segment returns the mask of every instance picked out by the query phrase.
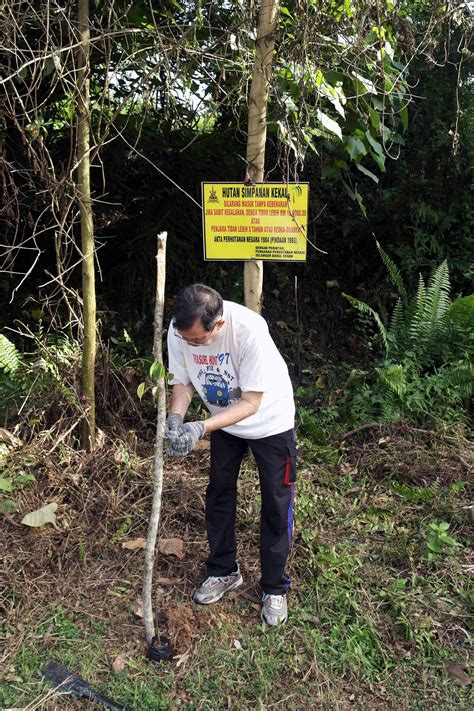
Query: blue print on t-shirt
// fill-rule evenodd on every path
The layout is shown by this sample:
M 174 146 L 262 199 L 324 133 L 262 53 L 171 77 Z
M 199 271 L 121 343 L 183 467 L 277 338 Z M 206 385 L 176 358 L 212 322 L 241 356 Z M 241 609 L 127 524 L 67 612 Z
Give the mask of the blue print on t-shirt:
M 204 396 L 209 404 L 220 405 L 226 407 L 229 402 L 229 391 L 227 382 L 222 375 L 208 371 L 205 376 L 203 387 Z

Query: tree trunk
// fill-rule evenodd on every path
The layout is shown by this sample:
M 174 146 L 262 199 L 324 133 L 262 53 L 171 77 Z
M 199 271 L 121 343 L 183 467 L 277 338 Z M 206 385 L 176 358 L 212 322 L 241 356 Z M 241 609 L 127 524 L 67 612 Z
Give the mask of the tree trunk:
M 265 150 L 267 127 L 266 119 L 267 115 L 268 91 L 271 76 L 274 46 L 274 35 L 277 23 L 279 4 L 279 0 L 261 0 L 256 43 L 256 54 L 250 91 L 247 148 L 246 154 L 247 166 L 246 179 L 255 182 L 263 182 L 264 176 Z M 244 281 L 245 305 L 260 314 L 261 308 L 263 280 L 263 261 L 256 260 L 244 263 Z
M 155 629 L 152 600 L 152 589 L 153 569 L 157 537 L 160 518 L 163 477 L 163 438 L 166 413 L 165 380 L 163 367 L 162 373 L 157 380 L 157 418 L 154 459 L 154 489 L 152 507 L 149 523 L 145 556 L 143 588 L 143 605 L 146 642 L 151 645 L 154 637 L 158 638 L 159 636 Z M 157 261 L 157 280 L 154 327 L 154 342 L 153 351 L 154 361 L 163 364 L 162 345 L 163 318 L 166 271 L 166 250 L 167 232 L 158 234 Z
M 88 451 L 93 450 L 95 435 L 95 391 L 94 387 L 96 342 L 96 306 L 95 283 L 93 218 L 90 185 L 90 104 L 89 86 L 90 56 L 89 0 L 78 0 L 78 22 L 81 44 L 78 51 L 78 172 L 78 197 L 80 204 L 81 241 L 82 249 L 82 286 L 84 330 L 82 360 L 82 398 L 84 409 L 84 418 L 82 424 L 81 441 L 82 447 Z

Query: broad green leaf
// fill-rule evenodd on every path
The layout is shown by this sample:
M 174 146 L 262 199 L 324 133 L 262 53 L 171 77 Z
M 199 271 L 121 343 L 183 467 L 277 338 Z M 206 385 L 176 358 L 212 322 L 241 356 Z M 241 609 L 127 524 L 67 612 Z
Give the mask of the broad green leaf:
M 298 108 L 290 95 L 285 95 L 283 99 L 283 102 L 285 106 L 287 114 L 288 113 L 297 113 L 298 109 Z
M 322 111 L 318 110 L 317 117 L 318 115 L 318 119 L 323 126 L 325 128 L 329 131 L 337 136 L 342 140 L 342 132 L 340 127 L 338 123 L 322 112 Z
M 291 19 L 292 20 L 294 19 L 287 7 L 280 7 L 280 14 L 285 16 Z
M 392 46 L 388 40 L 385 41 L 385 46 L 384 48 L 386 53 L 390 58 L 392 61 L 394 57 L 394 51 Z
M 372 126 L 377 130 L 378 130 L 380 123 L 380 117 L 378 113 L 374 109 L 370 108 L 369 109 L 369 115 Z
M 321 178 L 324 180 L 329 179 L 339 179 L 341 172 L 339 168 L 334 164 L 330 164 L 323 167 L 321 174 Z
M 367 154 L 367 149 L 365 145 L 359 137 L 353 136 L 349 136 L 347 139 L 346 151 L 347 150 L 351 158 L 356 161 L 361 158 Z
M 403 132 L 407 131 L 408 125 L 408 109 L 406 104 L 405 104 L 400 111 L 400 118 L 403 128 Z
M 365 78 L 356 72 L 353 72 L 353 75 L 357 81 L 353 83 L 355 83 L 357 88 L 357 82 L 364 86 L 365 92 L 360 92 L 363 93 L 367 92 L 376 95 L 377 91 L 374 84 L 369 79 Z
M 313 142 L 312 133 L 313 132 L 308 131 L 307 132 L 303 132 L 303 137 L 306 143 L 311 150 L 318 155 L 319 155 L 317 150 Z
M 286 68 L 288 67 L 282 67 L 277 73 L 284 79 L 289 79 L 293 78 L 293 74 L 290 69 Z
M 163 377 L 165 373 L 165 369 L 163 364 L 155 361 L 151 366 L 149 371 L 150 377 L 154 380 L 159 379 Z
M 362 197 L 358 191 L 357 184 L 354 189 L 355 199 L 361 211 L 365 218 L 367 216 L 367 212 Z
M 336 110 L 341 116 L 343 118 L 345 118 L 345 111 L 337 95 L 333 96 L 328 97 L 330 101 Z
M 343 180 L 343 186 L 350 198 L 354 201 L 356 200 L 356 197 L 354 192 L 351 188 L 346 181 Z
M 370 131 L 366 131 L 365 135 L 370 145 L 377 154 L 384 157 L 384 153 L 383 148 L 379 142 L 371 135 Z
M 36 481 L 36 479 L 34 475 L 25 472 L 21 472 L 16 478 L 16 484 L 21 487 L 24 486 L 29 483 L 32 482 Z
M 372 158 L 376 163 L 379 168 L 382 172 L 385 172 L 385 155 L 380 155 L 371 151 L 371 156 Z
M 382 126 L 382 131 L 383 139 L 384 143 L 388 143 L 391 139 L 392 137 L 392 133 L 389 127 L 384 124 Z
M 140 401 L 147 390 L 148 388 L 147 384 L 145 382 L 141 382 L 137 388 L 137 395 Z
M 360 163 L 356 163 L 356 166 L 359 171 L 371 178 L 374 182 L 378 183 L 379 181 L 378 177 L 376 175 L 366 168 Z
M 7 514 L 16 512 L 16 507 L 15 502 L 11 499 L 6 499 L 0 502 L 0 514 Z
M 41 508 L 27 514 L 23 518 L 21 522 L 23 524 L 35 528 L 40 527 L 48 523 L 55 524 L 56 520 L 55 512 L 57 511 L 58 505 L 55 501 Z
M 8 492 L 12 492 L 13 488 L 13 484 L 12 480 L 1 477 L 0 478 L 0 491 Z
M 339 114 L 345 119 L 345 111 L 342 104 L 346 102 L 346 98 L 342 89 L 340 86 L 334 87 L 326 80 L 324 75 L 321 70 L 317 70 L 315 80 L 317 90 L 319 95 L 328 99 Z
M 402 136 L 398 134 L 394 134 L 391 139 L 393 144 L 405 146 L 405 140 Z
M 352 4 L 351 0 L 344 0 L 344 9 L 345 13 L 348 18 L 352 18 L 354 13 Z

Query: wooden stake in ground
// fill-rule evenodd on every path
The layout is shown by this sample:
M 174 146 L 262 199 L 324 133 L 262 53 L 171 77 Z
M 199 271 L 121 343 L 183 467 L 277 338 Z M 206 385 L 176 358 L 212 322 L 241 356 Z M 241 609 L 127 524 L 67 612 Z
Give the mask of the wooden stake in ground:
M 96 313 L 93 217 L 90 182 L 90 92 L 89 88 L 90 56 L 89 0 L 78 0 L 78 23 L 81 43 L 78 50 L 78 64 L 77 81 L 78 97 L 77 102 L 78 124 L 78 182 L 77 187 L 80 206 L 81 242 L 82 254 L 82 286 L 84 330 L 82 360 L 82 400 L 85 411 L 82 423 L 81 444 L 86 451 L 90 451 L 94 448 L 95 430 L 95 391 Z
M 248 131 L 246 157 L 247 163 L 246 181 L 263 182 L 264 176 L 265 150 L 267 131 L 267 117 L 268 89 L 271 78 L 274 44 L 274 35 L 276 30 L 279 7 L 279 0 L 261 0 L 256 43 L 256 54 L 252 77 L 249 101 Z M 253 260 L 245 263 L 244 270 L 244 281 L 245 305 L 258 313 L 261 311 L 261 306 L 263 282 L 263 262 L 259 260 Z
M 146 640 L 150 648 L 154 639 L 159 639 L 158 633 L 155 629 L 153 613 L 152 596 L 153 571 L 158 530 L 160 518 L 163 477 L 163 440 L 166 411 L 165 384 L 164 367 L 157 381 L 157 418 L 154 459 L 154 491 L 146 543 L 143 588 L 143 602 L 144 620 Z M 163 364 L 162 341 L 163 320 L 166 268 L 166 249 L 167 233 L 163 232 L 158 235 L 157 260 L 157 282 L 154 327 L 154 338 L 153 351 L 154 361 Z

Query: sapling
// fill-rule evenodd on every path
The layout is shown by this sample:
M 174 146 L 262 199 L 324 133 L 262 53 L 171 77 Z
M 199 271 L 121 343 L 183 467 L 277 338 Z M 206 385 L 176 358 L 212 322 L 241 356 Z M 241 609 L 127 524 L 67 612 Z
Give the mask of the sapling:
M 145 555 L 143 587 L 143 604 L 145 635 L 149 650 L 149 658 L 155 661 L 161 659 L 169 659 L 170 655 L 169 640 L 160 636 L 155 624 L 153 613 L 152 596 L 153 571 L 161 508 L 163 477 L 163 439 L 166 414 L 165 381 L 165 369 L 163 365 L 162 342 L 162 337 L 166 268 L 166 250 L 167 232 L 158 233 L 157 260 L 157 281 L 154 326 L 154 332 L 153 355 L 155 363 L 153 367 L 153 373 L 156 379 L 156 386 L 157 418 L 154 457 L 154 487 L 152 505 L 149 522 Z

